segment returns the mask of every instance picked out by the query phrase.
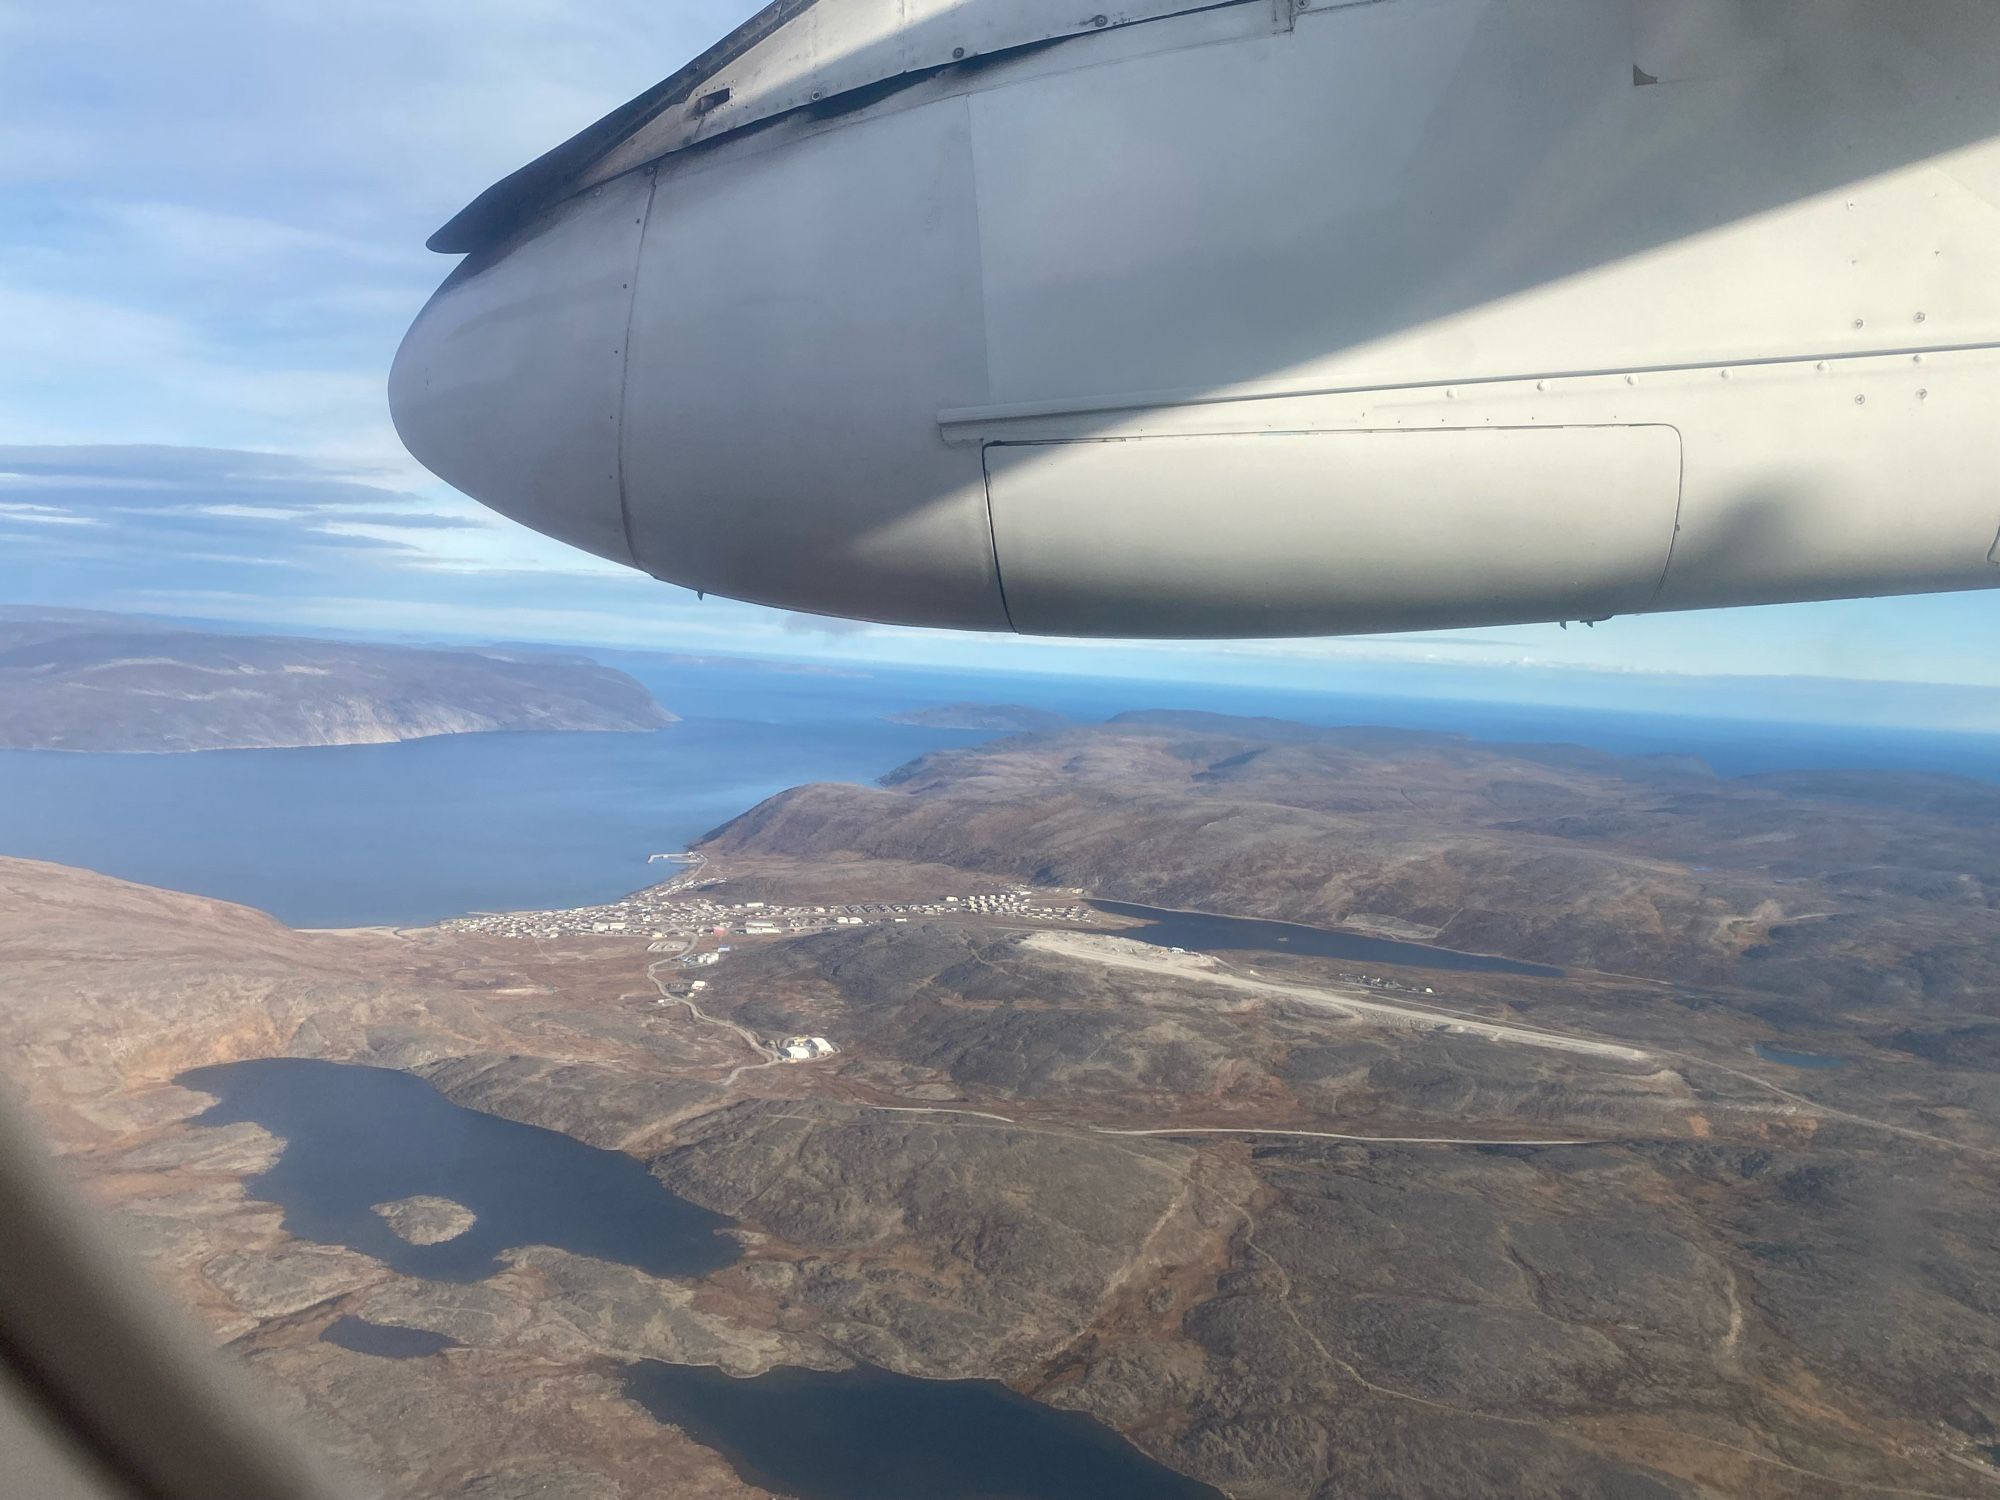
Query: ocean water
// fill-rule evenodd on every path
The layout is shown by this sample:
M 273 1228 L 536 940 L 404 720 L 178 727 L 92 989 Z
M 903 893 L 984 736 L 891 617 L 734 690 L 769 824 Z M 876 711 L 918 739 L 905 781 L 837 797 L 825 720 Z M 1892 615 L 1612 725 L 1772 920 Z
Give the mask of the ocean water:
M 257 906 L 296 926 L 420 923 L 470 911 L 584 904 L 608 900 L 666 875 L 647 855 L 678 849 L 780 789 L 812 780 L 871 781 L 922 753 L 980 742 L 987 735 L 887 723 L 891 713 L 961 700 L 1031 704 L 1090 723 L 1133 709 L 1168 708 L 1449 731 L 1491 741 L 1564 741 L 1622 753 L 1693 753 L 1727 776 L 1794 768 L 1884 768 L 1947 772 L 2000 781 L 2000 738 L 1905 731 L 1858 730 L 1359 695 L 1045 676 L 889 670 L 774 670 L 744 663 L 676 661 L 603 653 L 604 659 L 640 677 L 683 722 L 653 734 L 510 734 L 458 736 L 394 745 L 150 756 L 0 751 L 0 854 L 40 858 Z
M 827 681 L 754 673 L 739 691 L 700 676 L 705 692 L 660 696 L 684 721 L 651 734 L 552 733 L 463 735 L 386 745 L 149 755 L 0 752 L 0 854 L 42 859 L 255 906 L 295 926 L 419 924 L 470 911 L 565 906 L 608 900 L 678 872 L 646 857 L 679 849 L 779 790 L 811 780 L 868 781 L 929 750 L 978 742 L 980 734 L 891 725 L 877 699 L 827 690 Z

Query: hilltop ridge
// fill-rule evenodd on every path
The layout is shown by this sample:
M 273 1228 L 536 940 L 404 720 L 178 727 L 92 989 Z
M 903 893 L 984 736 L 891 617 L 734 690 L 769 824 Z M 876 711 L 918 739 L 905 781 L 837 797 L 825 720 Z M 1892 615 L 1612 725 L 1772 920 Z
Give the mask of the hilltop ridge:
M 1771 1005 L 1976 1005 L 2000 983 L 2000 789 L 1960 778 L 1916 773 L 1794 772 L 1723 778 L 1690 756 L 1625 756 L 1573 746 L 1485 744 L 1451 734 L 1366 727 L 1334 728 L 1181 712 L 1125 714 L 1106 724 L 927 754 L 872 787 L 816 783 L 780 793 L 708 835 L 711 854 L 925 861 L 1155 905 L 1301 921 L 1422 931 L 1442 946 L 1582 969 L 1695 984 L 1741 983 L 1769 993 Z
M 642 732 L 675 720 L 635 678 L 579 656 L 374 644 L 291 637 L 210 633 L 117 614 L 15 611 L 0 615 L 0 748 L 134 753 L 383 743 L 450 734 L 526 730 Z

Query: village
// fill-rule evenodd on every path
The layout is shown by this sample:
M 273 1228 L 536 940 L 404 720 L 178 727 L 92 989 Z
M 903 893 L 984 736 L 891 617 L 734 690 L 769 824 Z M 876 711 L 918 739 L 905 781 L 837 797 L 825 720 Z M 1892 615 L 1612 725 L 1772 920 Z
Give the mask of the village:
M 653 856 L 692 865 L 686 874 L 612 902 L 585 907 L 472 914 L 439 924 L 445 930 L 540 942 L 570 938 L 609 938 L 644 942 L 658 1007 L 684 1007 L 695 1020 L 736 1031 L 769 1064 L 814 1062 L 833 1057 L 841 1050 L 824 1035 L 765 1037 L 701 1009 L 712 969 L 732 955 L 735 939 L 778 939 L 921 919 L 958 918 L 1025 923 L 1050 934 L 1049 943 L 1082 942 L 1089 957 L 1124 952 L 1121 962 L 1163 968 L 1215 969 L 1216 957 L 1202 950 L 1158 943 L 1150 957 L 1102 947 L 1099 938 L 1119 932 L 1117 913 L 1101 910 L 1078 888 L 1035 889 L 1026 885 L 972 894 L 939 894 L 928 900 L 816 904 L 723 899 L 729 882 L 697 855 Z M 1334 978 L 1345 987 L 1429 997 L 1435 989 L 1407 979 L 1342 970 Z M 1461 1027 L 1430 1014 L 1399 1015 L 1400 1020 L 1448 1032 Z M 1348 989 L 1341 1007 L 1368 1006 Z M 1220 981 L 1237 984 L 1256 979 L 1256 970 Z M 1209 924 L 1231 920 L 1209 916 Z
M 477 913 L 439 923 L 442 930 L 535 941 L 581 937 L 643 939 L 648 953 L 659 955 L 647 969 L 659 993 L 653 1005 L 684 1007 L 698 1020 L 735 1029 L 769 1063 L 813 1062 L 834 1056 L 840 1050 L 826 1037 L 804 1034 L 768 1040 L 701 1010 L 699 999 L 710 983 L 699 975 L 720 963 L 733 951 L 729 938 L 780 938 L 924 918 L 964 917 L 1094 927 L 1106 922 L 1078 888 L 1039 891 L 1026 886 L 968 895 L 942 894 L 926 901 L 837 904 L 791 904 L 758 900 L 722 900 L 726 879 L 704 871 L 699 855 L 653 856 L 694 866 L 689 873 L 610 903 L 584 907 Z
M 474 914 L 440 923 L 443 930 L 525 939 L 542 939 L 581 936 L 644 936 L 654 953 L 688 952 L 702 937 L 775 937 L 930 917 L 970 916 L 1047 923 L 1097 925 L 1104 920 L 1076 888 L 1040 891 L 1025 887 L 974 895 L 941 895 L 923 902 L 876 902 L 841 905 L 793 905 L 750 900 L 729 903 L 719 898 L 723 880 L 682 877 L 605 904 L 574 908 Z M 693 957 L 714 961 L 714 950 Z

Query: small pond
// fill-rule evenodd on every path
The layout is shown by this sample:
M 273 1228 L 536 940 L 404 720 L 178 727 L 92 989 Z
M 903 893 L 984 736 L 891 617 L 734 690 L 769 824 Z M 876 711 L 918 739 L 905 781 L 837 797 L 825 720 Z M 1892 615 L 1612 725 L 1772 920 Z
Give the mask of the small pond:
M 320 1340 L 355 1352 L 395 1359 L 422 1357 L 437 1354 L 447 1348 L 459 1347 L 456 1341 L 442 1334 L 427 1330 L 375 1323 L 353 1316 L 341 1316 L 321 1332 Z

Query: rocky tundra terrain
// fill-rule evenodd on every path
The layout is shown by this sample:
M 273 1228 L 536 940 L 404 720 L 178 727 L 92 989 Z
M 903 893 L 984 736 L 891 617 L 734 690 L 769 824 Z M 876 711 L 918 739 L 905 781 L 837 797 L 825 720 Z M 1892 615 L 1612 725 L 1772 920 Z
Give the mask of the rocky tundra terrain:
M 326 1446 L 400 1495 L 753 1496 L 727 1457 L 633 1403 L 616 1374 L 626 1361 L 990 1378 L 1121 1431 L 1158 1461 L 1234 1497 L 1976 1497 L 2000 1487 L 2000 1088 L 1995 1087 L 1993 793 L 1937 778 L 1716 778 L 1695 765 L 1356 732 L 1149 718 L 933 757 L 879 787 L 788 792 L 713 836 L 698 878 L 718 900 L 892 900 L 1038 884 L 1258 915 L 1360 920 L 1567 967 L 1563 976 L 1412 970 L 1391 990 L 1333 960 L 1244 951 L 1205 955 L 977 913 L 728 941 L 696 1001 L 660 1005 L 678 971 L 637 933 L 530 942 L 465 931 L 294 933 L 251 911 L 43 865 L 0 861 L 0 1035 L 10 1080 L 135 1249 Z M 456 1102 L 633 1156 L 683 1199 L 731 1219 L 732 1263 L 696 1276 L 660 1276 L 542 1245 L 507 1249 L 491 1276 L 439 1282 L 286 1231 L 255 1185 L 286 1144 L 255 1124 L 198 1125 L 209 1098 L 171 1081 L 192 1065 L 273 1055 L 360 1062 L 418 1074 Z M 343 1318 L 440 1335 L 419 1357 L 387 1359 L 319 1338 Z M 375 1207 L 411 1243 L 465 1231 L 463 1205 L 422 1194 Z M 831 1060 L 777 1065 L 745 1041 L 802 1032 L 836 1040 Z M 1790 1046 L 1838 1060 L 1817 1070 L 1771 1060 Z
M 715 852 L 931 860 L 1150 904 L 1386 930 L 1470 951 L 1692 984 L 1734 983 L 1805 1012 L 1886 1013 L 1906 1003 L 1983 1004 L 2000 989 L 2000 787 L 1955 777 L 1902 773 L 1798 772 L 1724 779 L 1689 757 L 1623 757 L 1566 745 L 1490 746 L 1446 734 L 1371 728 L 1333 729 L 1195 713 L 1127 713 L 1107 724 L 935 754 L 899 770 L 881 786 L 809 785 L 780 794 L 710 836 Z

